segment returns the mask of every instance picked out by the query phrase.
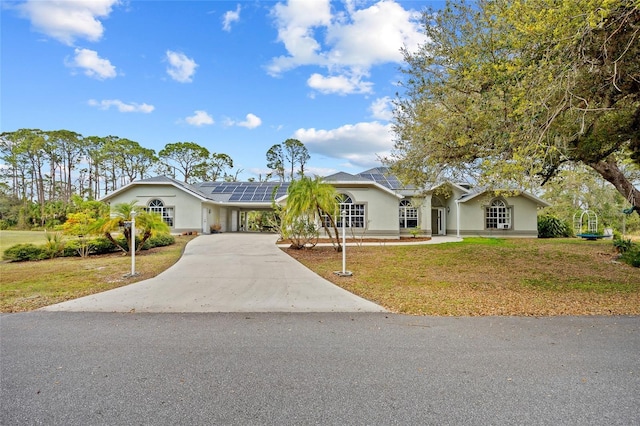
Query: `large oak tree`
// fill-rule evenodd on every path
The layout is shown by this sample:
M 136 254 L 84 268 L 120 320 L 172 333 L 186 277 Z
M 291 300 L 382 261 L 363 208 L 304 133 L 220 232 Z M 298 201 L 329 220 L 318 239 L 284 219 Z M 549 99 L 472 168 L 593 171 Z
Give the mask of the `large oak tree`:
M 426 41 L 417 51 L 404 50 L 405 68 L 404 91 L 396 100 L 395 118 L 396 148 L 388 161 L 396 172 L 407 180 L 420 184 L 440 178 L 467 175 L 482 184 L 502 187 L 544 184 L 570 164 L 583 164 L 593 169 L 616 188 L 640 215 L 640 192 L 627 173 L 640 165 L 640 3 L 633 0 L 578 0 L 570 1 L 480 0 L 471 5 L 461 1 L 449 1 L 443 10 L 423 12 Z

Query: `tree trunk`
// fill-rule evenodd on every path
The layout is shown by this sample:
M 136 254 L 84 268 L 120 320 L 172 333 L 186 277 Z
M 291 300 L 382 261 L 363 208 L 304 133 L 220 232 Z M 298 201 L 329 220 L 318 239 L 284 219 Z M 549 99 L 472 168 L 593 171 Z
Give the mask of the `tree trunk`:
M 610 158 L 596 162 L 588 164 L 606 180 L 611 183 L 626 200 L 630 203 L 637 214 L 640 215 L 640 192 L 625 176 L 618 166 L 615 160 Z
M 328 214 L 327 215 L 331 223 L 331 224 L 335 231 L 335 243 L 334 238 L 322 217 L 322 213 L 323 213 L 322 209 L 318 206 L 316 206 L 318 214 L 323 225 L 324 230 L 329 237 L 335 250 L 338 252 L 342 252 L 342 247 L 340 243 L 339 237 L 339 233 L 335 222 L 332 216 Z
M 113 237 L 110 232 L 105 232 L 104 235 L 106 238 L 118 248 L 126 254 L 127 254 L 127 250 L 124 249 Z

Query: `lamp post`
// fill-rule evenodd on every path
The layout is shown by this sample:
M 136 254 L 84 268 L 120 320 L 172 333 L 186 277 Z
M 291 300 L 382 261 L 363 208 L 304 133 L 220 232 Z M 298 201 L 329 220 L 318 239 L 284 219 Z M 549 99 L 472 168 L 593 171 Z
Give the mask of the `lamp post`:
M 130 232 L 131 238 L 131 248 L 130 246 L 131 252 L 131 276 L 136 276 L 135 267 L 135 254 L 136 250 L 135 243 L 136 232 L 135 219 L 137 213 L 135 210 L 131 212 L 131 228 Z
M 352 276 L 352 272 L 346 270 L 346 218 L 347 212 L 344 210 L 341 211 L 342 225 L 342 242 L 343 240 L 342 247 L 342 271 L 337 271 L 333 273 L 339 276 Z

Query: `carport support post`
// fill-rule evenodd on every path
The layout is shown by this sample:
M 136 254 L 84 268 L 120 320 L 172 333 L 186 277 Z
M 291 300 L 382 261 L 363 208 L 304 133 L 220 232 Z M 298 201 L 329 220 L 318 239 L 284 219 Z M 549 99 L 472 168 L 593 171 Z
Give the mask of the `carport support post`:
M 131 212 L 131 232 L 130 230 L 131 237 L 131 276 L 135 276 L 135 251 L 136 253 L 135 244 L 136 229 L 135 222 L 135 218 L 137 214 L 135 210 Z

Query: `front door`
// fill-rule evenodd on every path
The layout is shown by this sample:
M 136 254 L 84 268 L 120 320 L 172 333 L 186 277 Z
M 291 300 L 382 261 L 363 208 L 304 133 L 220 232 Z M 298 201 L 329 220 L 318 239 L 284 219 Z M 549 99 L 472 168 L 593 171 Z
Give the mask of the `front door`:
M 431 227 L 433 235 L 446 235 L 445 212 L 445 210 L 442 206 L 437 208 L 432 208 L 431 213 Z

